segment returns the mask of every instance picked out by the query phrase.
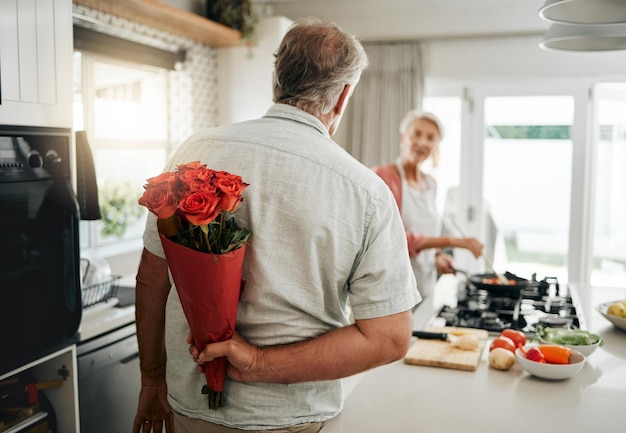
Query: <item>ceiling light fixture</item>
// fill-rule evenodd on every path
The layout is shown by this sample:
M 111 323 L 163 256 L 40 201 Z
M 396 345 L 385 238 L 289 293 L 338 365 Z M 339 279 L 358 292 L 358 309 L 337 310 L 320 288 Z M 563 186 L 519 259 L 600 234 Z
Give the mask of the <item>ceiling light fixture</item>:
M 544 5 L 539 11 L 539 16 L 544 19 L 555 23 L 568 24 L 613 24 L 626 23 L 626 3 L 622 0 L 546 0 Z
M 553 24 L 548 30 L 540 43 L 540 47 L 548 50 L 571 51 L 605 51 L 622 50 L 626 49 L 626 24 L 616 25 L 606 25 L 602 26 L 594 25 L 575 25 Z

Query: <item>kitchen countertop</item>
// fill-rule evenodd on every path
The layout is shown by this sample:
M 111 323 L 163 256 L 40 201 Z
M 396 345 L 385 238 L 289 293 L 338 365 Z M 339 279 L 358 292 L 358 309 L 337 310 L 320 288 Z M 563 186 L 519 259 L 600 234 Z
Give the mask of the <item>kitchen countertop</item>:
M 591 317 L 584 317 L 587 329 L 598 334 L 605 340 L 605 344 L 589 357 L 582 371 L 573 378 L 561 381 L 549 381 L 536 378 L 525 372 L 517 362 L 508 372 L 491 369 L 488 364 L 488 342 L 476 371 L 465 371 L 405 364 L 400 361 L 345 379 L 347 397 L 342 413 L 332 420 L 322 429 L 322 433 L 452 433 L 465 432 L 498 433 L 558 432 L 577 433 L 626 431 L 626 422 L 622 412 L 626 398 L 626 332 L 615 328 L 594 309 L 598 303 L 626 298 L 626 289 L 598 288 L 593 291 Z M 431 319 L 443 304 L 455 305 L 455 295 L 458 282 L 455 277 L 446 275 L 441 278 L 434 295 L 419 306 L 414 315 L 414 329 L 422 329 L 431 323 Z

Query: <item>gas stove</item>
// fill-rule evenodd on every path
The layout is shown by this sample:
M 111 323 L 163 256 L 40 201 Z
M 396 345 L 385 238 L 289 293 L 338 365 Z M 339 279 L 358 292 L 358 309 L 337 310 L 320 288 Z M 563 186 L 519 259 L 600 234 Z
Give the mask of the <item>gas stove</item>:
M 496 334 L 507 328 L 519 330 L 529 335 L 533 335 L 536 331 L 536 326 L 540 324 L 545 327 L 572 327 L 584 329 L 581 315 L 582 311 L 577 302 L 575 294 L 566 288 L 560 286 L 558 280 L 552 277 L 547 277 L 539 282 L 534 274 L 527 287 L 517 293 L 497 294 L 476 288 L 469 280 L 459 284 L 457 295 L 457 306 L 444 305 L 437 317 L 445 320 L 445 326 L 485 329 L 491 334 Z

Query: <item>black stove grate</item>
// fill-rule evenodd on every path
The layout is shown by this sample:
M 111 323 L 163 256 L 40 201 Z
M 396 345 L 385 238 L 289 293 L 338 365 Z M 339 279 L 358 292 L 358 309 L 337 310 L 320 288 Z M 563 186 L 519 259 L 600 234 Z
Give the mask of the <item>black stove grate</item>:
M 478 289 L 468 282 L 464 290 L 459 291 L 456 306 L 444 305 L 437 316 L 446 320 L 446 326 L 462 327 L 484 329 L 493 334 L 509 328 L 519 330 L 529 335 L 535 334 L 538 323 L 547 327 L 580 327 L 580 321 L 575 307 L 569 294 L 563 293 L 556 278 L 549 277 L 537 282 L 534 276 L 529 285 L 521 291 L 514 291 L 501 295 L 495 295 L 485 290 Z

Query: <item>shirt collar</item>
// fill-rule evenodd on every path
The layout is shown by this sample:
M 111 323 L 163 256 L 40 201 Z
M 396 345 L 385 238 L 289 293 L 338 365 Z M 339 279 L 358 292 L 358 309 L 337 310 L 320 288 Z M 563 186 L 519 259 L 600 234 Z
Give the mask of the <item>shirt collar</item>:
M 276 103 L 269 108 L 264 117 L 282 118 L 301 123 L 312 127 L 328 138 L 330 138 L 330 135 L 325 125 L 316 117 L 296 107 L 289 105 L 280 103 Z

